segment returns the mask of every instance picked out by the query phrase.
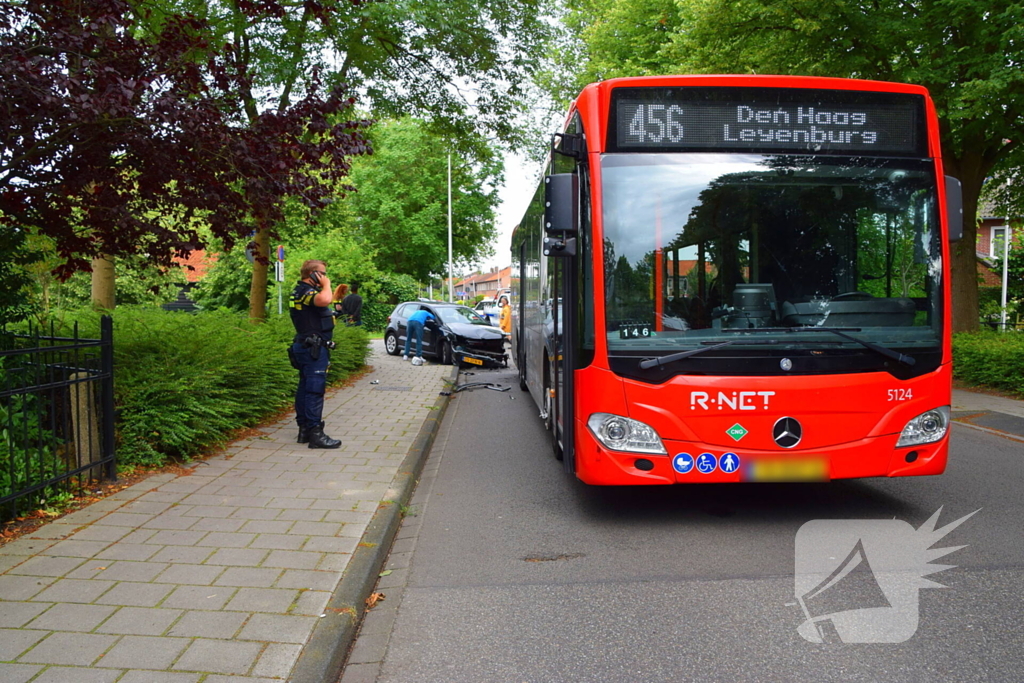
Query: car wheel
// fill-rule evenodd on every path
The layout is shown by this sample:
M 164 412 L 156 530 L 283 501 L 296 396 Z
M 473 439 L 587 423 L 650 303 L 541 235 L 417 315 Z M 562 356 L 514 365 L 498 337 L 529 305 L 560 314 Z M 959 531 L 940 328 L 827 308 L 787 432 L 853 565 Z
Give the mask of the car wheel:
M 442 340 L 440 343 L 440 351 L 439 355 L 441 364 L 450 365 L 453 363 L 453 358 L 452 347 L 448 341 Z
M 394 331 L 389 330 L 385 336 L 385 348 L 388 354 L 394 356 L 399 355 L 399 350 L 398 337 Z
M 522 391 L 528 391 L 528 387 L 526 377 L 525 361 L 520 360 L 522 359 L 517 358 L 517 367 L 519 378 L 519 386 Z

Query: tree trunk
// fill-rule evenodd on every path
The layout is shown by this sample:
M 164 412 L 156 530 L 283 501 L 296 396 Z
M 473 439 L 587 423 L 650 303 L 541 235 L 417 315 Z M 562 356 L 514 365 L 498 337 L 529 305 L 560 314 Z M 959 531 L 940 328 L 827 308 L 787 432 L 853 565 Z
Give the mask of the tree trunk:
M 102 254 L 92 260 L 91 293 L 92 306 L 103 310 L 112 311 L 115 307 L 115 278 L 113 257 Z
M 264 225 L 256 230 L 255 239 L 255 261 L 253 265 L 253 273 L 250 292 L 250 304 L 249 315 L 250 321 L 255 323 L 265 321 L 267 316 L 266 305 L 267 296 L 269 231 Z
M 946 165 L 948 172 L 958 178 L 962 184 L 963 214 L 964 218 L 963 239 L 950 245 L 951 262 L 952 332 L 973 332 L 979 329 L 978 279 L 976 249 L 979 200 L 984 179 L 990 167 L 979 152 L 950 160 Z

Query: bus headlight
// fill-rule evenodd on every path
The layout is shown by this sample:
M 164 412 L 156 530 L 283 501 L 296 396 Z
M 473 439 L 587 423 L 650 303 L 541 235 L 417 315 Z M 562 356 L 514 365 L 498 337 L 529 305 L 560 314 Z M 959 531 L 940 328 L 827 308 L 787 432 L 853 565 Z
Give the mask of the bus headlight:
M 928 411 L 910 420 L 904 428 L 896 445 L 898 447 L 926 444 L 939 440 L 944 437 L 948 429 L 950 412 L 949 406 L 942 406 Z
M 667 455 L 667 453 L 657 432 L 647 424 L 621 416 L 604 413 L 594 413 L 588 420 L 588 426 L 596 438 L 606 447 L 612 450 Z

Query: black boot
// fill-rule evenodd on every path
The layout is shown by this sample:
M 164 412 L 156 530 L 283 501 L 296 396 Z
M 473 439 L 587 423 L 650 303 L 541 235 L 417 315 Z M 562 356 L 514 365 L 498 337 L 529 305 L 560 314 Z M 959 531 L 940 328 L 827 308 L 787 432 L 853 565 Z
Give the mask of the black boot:
M 302 444 L 309 443 L 309 438 L 310 428 L 305 425 L 299 425 L 298 432 L 297 443 Z
M 334 449 L 339 448 L 342 444 L 341 440 L 334 439 L 325 434 L 323 430 L 323 423 L 310 427 L 308 434 L 308 448 L 313 449 Z

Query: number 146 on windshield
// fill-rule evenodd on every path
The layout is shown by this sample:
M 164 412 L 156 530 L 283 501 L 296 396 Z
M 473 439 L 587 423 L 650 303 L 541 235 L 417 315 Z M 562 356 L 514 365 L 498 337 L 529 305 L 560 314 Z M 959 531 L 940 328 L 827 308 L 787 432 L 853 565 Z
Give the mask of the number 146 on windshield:
M 636 324 L 628 325 L 621 325 L 619 330 L 620 338 L 623 339 L 646 338 L 653 335 L 649 326 Z

